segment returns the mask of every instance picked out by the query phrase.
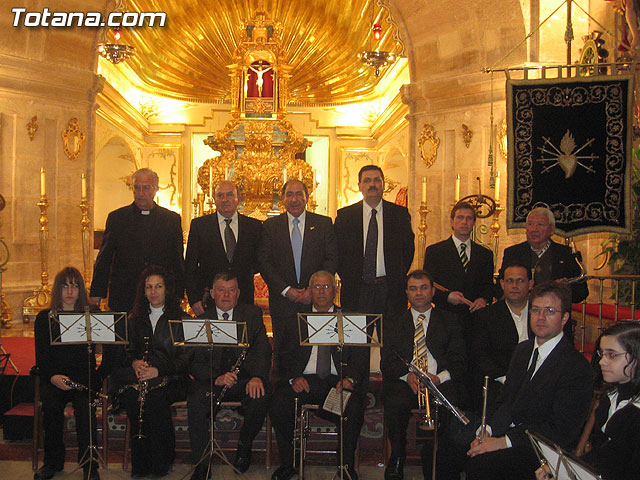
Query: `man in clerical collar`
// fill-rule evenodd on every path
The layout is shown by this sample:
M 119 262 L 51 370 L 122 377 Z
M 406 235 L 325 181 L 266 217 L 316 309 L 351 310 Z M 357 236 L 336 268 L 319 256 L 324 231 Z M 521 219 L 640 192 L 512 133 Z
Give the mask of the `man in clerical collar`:
M 366 348 L 358 347 L 344 347 L 342 357 L 335 346 L 319 345 L 300 345 L 298 329 L 289 329 L 285 333 L 281 347 L 281 358 L 283 369 L 283 376 L 275 392 L 269 413 L 276 433 L 281 464 L 272 476 L 272 480 L 288 480 L 297 473 L 293 465 L 293 440 L 295 399 L 299 397 L 299 404 L 317 404 L 322 406 L 331 389 L 335 387 L 339 391 L 343 388 L 352 392 L 344 411 L 343 463 L 351 480 L 357 480 L 354 464 L 355 449 L 363 421 L 365 392 L 361 388 L 363 380 L 368 374 L 368 352 Z M 335 283 L 334 275 L 327 271 L 317 271 L 310 277 L 309 286 L 311 301 L 311 312 L 334 312 Z M 307 324 L 303 321 L 300 325 L 302 338 L 308 337 Z M 333 422 L 339 422 L 339 416 L 324 412 Z M 338 442 L 337 451 L 340 460 L 340 442 Z M 342 378 L 340 383 L 340 365 L 342 361 Z
M 108 215 L 102 243 L 96 260 L 90 292 L 91 302 L 97 304 L 108 295 L 109 308 L 114 311 L 130 311 L 133 305 L 137 283 L 142 270 L 151 265 L 163 266 L 174 275 L 176 283 L 176 296 L 181 300 L 183 295 L 183 276 L 184 272 L 182 228 L 180 215 L 156 204 L 154 199 L 158 190 L 159 176 L 151 169 L 143 168 L 132 174 L 133 203 L 113 211 Z
M 190 480 L 206 480 L 209 467 L 209 457 L 206 449 L 209 438 L 209 428 L 210 400 L 208 395 L 212 378 L 215 397 L 219 397 L 223 389 L 228 387 L 223 401 L 241 401 L 245 408 L 244 421 L 241 429 L 234 466 L 241 474 L 247 471 L 251 463 L 252 442 L 264 423 L 268 409 L 270 394 L 269 374 L 272 350 L 267 338 L 260 308 L 254 305 L 237 303 L 240 295 L 237 278 L 231 274 L 222 272 L 215 276 L 210 294 L 215 303 L 200 317 L 204 318 L 245 323 L 249 349 L 237 372 L 233 371 L 241 350 L 234 347 L 213 348 L 211 352 L 204 348 L 197 349 L 191 364 L 190 373 L 195 381 L 187 399 L 189 432 L 192 451 L 192 462 L 197 465 Z M 240 325 L 237 330 L 240 338 L 243 329 Z

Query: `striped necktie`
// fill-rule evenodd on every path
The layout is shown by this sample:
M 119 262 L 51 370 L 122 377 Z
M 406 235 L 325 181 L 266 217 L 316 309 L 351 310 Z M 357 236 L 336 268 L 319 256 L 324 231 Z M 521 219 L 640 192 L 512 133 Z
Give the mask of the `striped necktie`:
M 460 259 L 464 270 L 466 271 L 468 266 L 469 260 L 467 255 L 466 250 L 467 245 L 465 243 L 461 243 L 460 246 Z
M 426 337 L 423 322 L 426 315 L 420 314 L 417 319 L 417 325 L 415 326 L 414 341 L 414 359 L 426 359 L 427 355 Z

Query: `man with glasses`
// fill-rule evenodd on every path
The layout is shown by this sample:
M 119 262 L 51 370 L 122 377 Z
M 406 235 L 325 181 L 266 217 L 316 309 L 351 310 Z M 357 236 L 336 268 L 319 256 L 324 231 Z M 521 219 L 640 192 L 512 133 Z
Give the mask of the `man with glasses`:
M 525 431 L 537 432 L 566 450 L 572 451 L 577 443 L 588 412 L 593 390 L 592 372 L 588 362 L 569 342 L 563 341 L 563 327 L 569 319 L 571 304 L 571 293 L 567 287 L 554 282 L 539 285 L 533 290 L 529 309 L 531 329 L 535 336 L 516 347 L 507 375 L 501 403 L 488 422 L 487 436 L 482 443 L 477 439 L 473 440 L 467 453 L 470 458 L 467 468 L 467 480 L 531 478 L 540 464 Z
M 272 480 L 288 480 L 295 475 L 292 439 L 293 441 L 295 398 L 299 397 L 299 404 L 317 404 L 322 405 L 331 388 L 335 387 L 339 391 L 343 388 L 352 392 L 344 411 L 343 461 L 350 479 L 357 480 L 357 475 L 354 469 L 355 449 L 363 421 L 365 392 L 362 387 L 364 380 L 368 374 L 368 355 L 362 355 L 363 351 L 368 353 L 365 347 L 344 347 L 342 357 L 335 346 L 300 346 L 300 338 L 308 338 L 309 334 L 306 322 L 300 322 L 300 335 L 297 328 L 286 329 L 281 345 L 282 378 L 273 396 L 269 413 L 276 435 L 281 464 L 272 476 Z M 335 291 L 334 275 L 327 271 L 319 271 L 310 276 L 309 288 L 312 305 L 307 311 L 315 312 L 335 312 L 338 308 L 334 305 Z M 340 421 L 338 416 L 320 410 L 321 415 L 334 422 Z M 340 365 L 342 361 L 342 379 L 340 384 Z M 338 441 L 338 460 L 340 444 Z
M 176 282 L 176 297 L 182 299 L 184 289 L 183 284 L 184 269 L 182 232 L 180 215 L 156 204 L 154 198 L 158 190 L 159 176 L 149 168 L 138 169 L 132 176 L 133 203 L 113 211 L 108 215 L 102 243 L 96 260 L 90 292 L 90 302 L 98 305 L 103 297 L 109 296 L 109 308 L 114 311 L 129 312 L 133 305 L 138 280 L 143 270 L 150 265 L 163 266 L 174 275 Z
M 515 262 L 504 267 L 504 277 L 499 281 L 504 293 L 504 299 L 498 301 L 484 309 L 480 310 L 473 320 L 473 325 L 470 357 L 473 359 L 472 370 L 472 378 L 473 382 L 471 391 L 473 404 L 477 408 L 481 405 L 484 376 L 489 376 L 490 380 L 488 392 L 488 412 L 493 413 L 497 399 L 502 391 L 511 358 L 517 345 L 533 337 L 529 324 L 529 311 L 528 306 L 529 294 L 533 286 L 531 271 L 524 265 Z

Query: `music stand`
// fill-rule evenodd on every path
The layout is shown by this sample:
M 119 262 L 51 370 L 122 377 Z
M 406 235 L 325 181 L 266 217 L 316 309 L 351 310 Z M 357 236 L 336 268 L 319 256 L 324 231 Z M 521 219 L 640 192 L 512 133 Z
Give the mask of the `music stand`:
M 526 433 L 541 464 L 549 467 L 556 480 L 602 480 L 601 476 L 594 472 L 591 467 L 577 457 L 561 448 L 560 446 L 537 433 L 533 433 L 527 430 Z
M 343 369 L 343 352 L 344 346 L 348 346 L 372 348 L 378 348 L 383 346 L 381 333 L 379 340 L 374 339 L 372 335 L 376 326 L 382 332 L 382 314 L 346 313 L 337 311 L 330 312 L 298 313 L 298 327 L 301 346 L 336 346 L 340 357 L 339 367 L 340 401 L 339 427 L 340 433 L 340 463 L 339 468 L 340 480 L 344 480 L 345 473 L 348 479 L 352 480 L 350 475 L 344 464 L 343 451 L 344 406 Z M 305 337 L 302 327 L 303 321 L 307 328 L 307 333 Z
M 169 320 L 170 324 L 180 324 L 183 334 L 183 340 L 174 338 L 173 328 L 170 328 L 173 344 L 179 347 L 194 347 L 199 348 L 208 347 L 209 355 L 209 365 L 210 381 L 208 394 L 210 402 L 209 441 L 200 459 L 182 478 L 186 478 L 199 465 L 208 457 L 208 465 L 205 479 L 209 477 L 211 471 L 214 454 L 233 469 L 234 473 L 242 475 L 228 459 L 215 438 L 215 421 L 216 409 L 222 401 L 215 402 L 213 371 L 213 347 L 230 347 L 235 346 L 244 348 L 243 354 L 246 355 L 246 350 L 251 346 L 247 341 L 247 329 L 246 322 L 239 322 L 214 319 L 182 319 L 180 320 Z
M 119 344 L 124 345 L 128 344 L 127 333 L 127 314 L 123 312 L 91 312 L 87 306 L 84 312 L 72 312 L 66 311 L 55 313 L 49 312 L 49 320 L 50 345 L 54 346 L 78 344 L 85 344 L 87 348 L 87 365 L 88 377 L 86 386 L 73 382 L 74 384 L 71 388 L 82 391 L 87 391 L 89 406 L 89 444 L 83 454 L 75 471 L 88 464 L 90 470 L 96 459 L 104 467 L 105 462 L 94 443 L 93 432 L 93 416 L 96 403 L 92 398 L 93 394 L 92 389 L 91 362 L 92 348 L 93 344 Z M 117 334 L 117 328 L 124 320 L 124 336 Z M 54 324 L 58 329 L 54 333 Z
M 1 329 L 0 332 L 0 355 L 2 355 L 2 363 L 3 367 L 2 369 L 2 373 L 3 375 L 8 362 L 11 365 L 12 367 L 18 376 L 20 372 L 17 367 L 13 361 L 10 357 L 10 354 L 7 352 L 2 344 L 2 340 Z

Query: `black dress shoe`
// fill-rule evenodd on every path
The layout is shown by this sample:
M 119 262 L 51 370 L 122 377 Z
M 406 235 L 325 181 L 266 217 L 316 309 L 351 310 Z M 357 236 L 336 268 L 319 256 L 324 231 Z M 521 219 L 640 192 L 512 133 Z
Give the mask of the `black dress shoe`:
M 293 476 L 297 474 L 297 470 L 291 466 L 281 466 L 272 474 L 271 480 L 290 480 Z
M 384 480 L 403 480 L 404 475 L 403 470 L 405 459 L 396 457 L 397 458 L 390 458 L 384 473 Z
M 241 473 L 245 473 L 249 469 L 251 462 L 251 447 L 248 448 L 241 444 L 239 444 L 237 450 L 235 460 L 233 466 Z
M 63 467 L 58 467 L 44 464 L 34 475 L 34 480 L 46 480 L 50 479 L 59 472 L 63 470 Z

